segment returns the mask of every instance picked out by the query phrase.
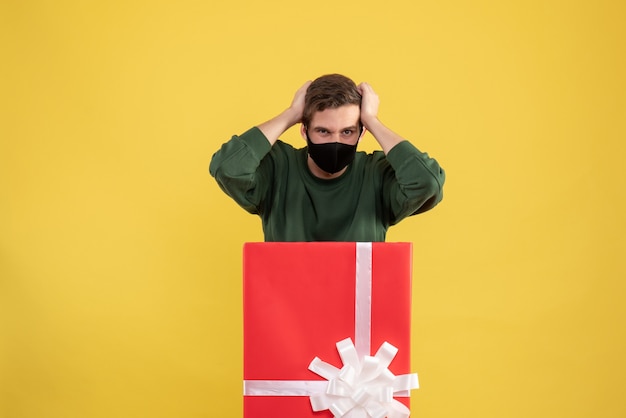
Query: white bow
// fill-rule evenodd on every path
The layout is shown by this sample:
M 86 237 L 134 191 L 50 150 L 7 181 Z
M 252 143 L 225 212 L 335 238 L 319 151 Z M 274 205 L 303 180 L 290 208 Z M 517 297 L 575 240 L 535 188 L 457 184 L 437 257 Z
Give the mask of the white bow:
M 365 356 L 360 360 L 352 340 L 348 338 L 336 343 L 337 349 L 344 365 L 342 370 L 315 357 L 309 366 L 310 370 L 329 381 L 324 393 L 316 393 L 310 396 L 310 402 L 314 411 L 329 410 L 335 417 L 356 418 L 404 418 L 409 417 L 410 411 L 405 405 L 393 398 L 394 394 L 411 390 L 419 387 L 417 373 L 396 376 L 387 368 L 397 353 L 398 349 L 386 341 L 380 347 L 375 356 Z

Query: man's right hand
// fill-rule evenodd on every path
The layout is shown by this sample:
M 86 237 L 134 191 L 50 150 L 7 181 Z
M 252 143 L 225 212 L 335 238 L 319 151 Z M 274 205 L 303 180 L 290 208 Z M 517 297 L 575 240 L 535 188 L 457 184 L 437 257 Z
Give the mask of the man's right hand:
M 306 92 L 312 81 L 307 81 L 304 85 L 299 88 L 296 92 L 290 107 L 288 110 L 292 116 L 292 120 L 293 122 L 291 126 L 295 125 L 297 123 L 301 122 L 303 115 L 305 100 Z
M 304 85 L 299 88 L 296 93 L 290 106 L 280 114 L 272 119 L 258 126 L 272 146 L 275 143 L 279 136 L 294 125 L 298 123 L 302 120 L 306 92 L 312 81 L 307 81 Z

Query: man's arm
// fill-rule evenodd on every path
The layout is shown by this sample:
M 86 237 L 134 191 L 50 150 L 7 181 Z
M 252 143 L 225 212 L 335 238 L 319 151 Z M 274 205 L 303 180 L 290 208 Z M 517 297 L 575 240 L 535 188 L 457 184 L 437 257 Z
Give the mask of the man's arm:
M 362 96 L 361 111 L 361 120 L 366 129 L 370 131 L 382 148 L 393 170 L 393 175 L 389 174 L 384 181 L 385 194 L 390 205 L 392 225 L 408 215 L 424 212 L 434 207 L 443 197 L 443 185 L 445 181 L 445 172 L 436 161 L 420 151 L 409 142 L 385 126 L 377 117 L 379 98 L 368 83 L 361 83 L 358 87 Z
M 304 96 L 310 82 L 306 82 L 296 93 L 290 107 L 274 118 L 238 136 L 234 136 L 227 142 L 213 155 L 209 169 L 210 173 L 216 180 L 219 186 L 242 207 L 252 213 L 259 213 L 272 173 L 270 164 L 263 171 L 262 166 L 262 160 L 270 152 L 271 148 L 281 134 L 289 128 L 301 120 L 304 106 Z

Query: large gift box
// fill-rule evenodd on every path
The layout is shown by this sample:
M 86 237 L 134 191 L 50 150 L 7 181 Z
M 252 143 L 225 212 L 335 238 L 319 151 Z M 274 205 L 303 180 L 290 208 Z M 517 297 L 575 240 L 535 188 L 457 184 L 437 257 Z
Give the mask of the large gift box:
M 410 373 L 411 263 L 411 243 L 377 243 L 313 242 L 309 243 L 246 243 L 244 249 L 244 416 L 248 418 L 287 417 L 408 417 L 409 390 L 417 387 L 417 375 Z

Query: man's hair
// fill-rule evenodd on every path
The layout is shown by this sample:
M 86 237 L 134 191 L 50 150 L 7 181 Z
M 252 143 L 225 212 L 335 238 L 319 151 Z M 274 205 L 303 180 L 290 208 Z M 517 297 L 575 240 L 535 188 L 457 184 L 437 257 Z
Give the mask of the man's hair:
M 339 74 L 328 74 L 320 77 L 314 80 L 309 86 L 305 95 L 305 101 L 302 119 L 302 123 L 307 127 L 311 121 L 314 113 L 318 111 L 322 111 L 328 108 L 337 108 L 346 105 L 357 104 L 359 107 L 361 103 L 361 96 L 355 83 L 349 78 Z

